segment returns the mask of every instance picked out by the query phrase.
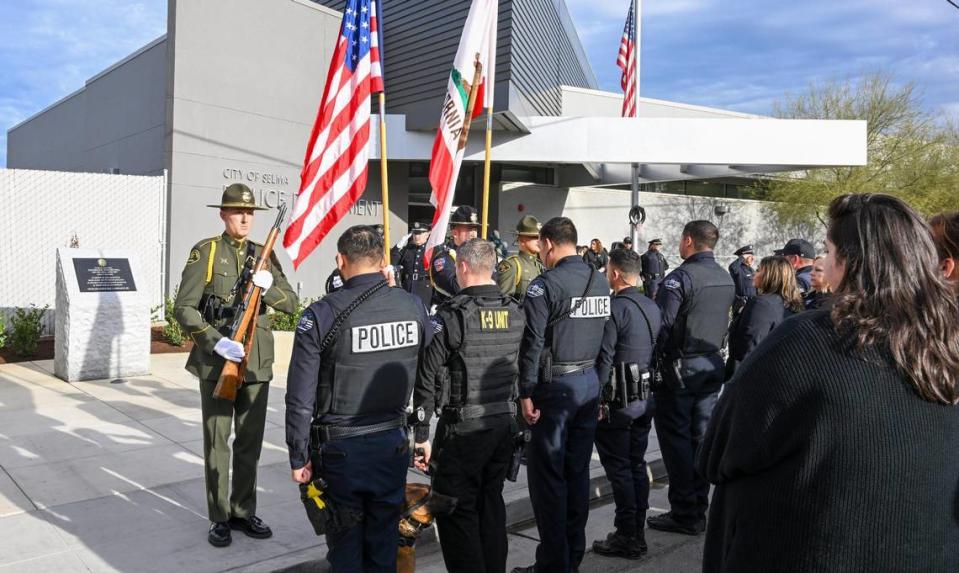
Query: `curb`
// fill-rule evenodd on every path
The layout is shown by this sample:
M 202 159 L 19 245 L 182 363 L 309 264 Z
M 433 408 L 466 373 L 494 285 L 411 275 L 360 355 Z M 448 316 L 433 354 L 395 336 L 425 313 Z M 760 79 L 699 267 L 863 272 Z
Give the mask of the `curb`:
M 320 543 L 315 547 L 301 550 L 242 568 L 231 570 L 237 573 L 249 573 L 267 571 L 274 573 L 312 573 L 328 571 L 328 565 L 323 557 L 317 558 L 324 544 Z M 506 506 L 507 530 L 512 531 L 523 529 L 535 522 L 531 502 L 528 494 L 508 501 Z M 597 475 L 593 475 L 590 480 L 590 503 L 594 504 L 611 498 L 612 490 L 609 482 L 601 469 Z M 434 553 L 439 550 L 439 544 L 432 528 L 417 543 L 417 553 L 424 556 Z M 667 475 L 663 461 L 660 457 L 647 462 L 653 483 L 664 483 Z

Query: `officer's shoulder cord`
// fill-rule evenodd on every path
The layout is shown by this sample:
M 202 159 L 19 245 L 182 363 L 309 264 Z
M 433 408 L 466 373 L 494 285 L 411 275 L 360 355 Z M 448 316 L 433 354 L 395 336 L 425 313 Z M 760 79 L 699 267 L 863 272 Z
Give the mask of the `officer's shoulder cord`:
M 565 313 L 558 317 L 547 323 L 546 328 L 548 328 L 568 318 L 571 318 L 579 309 L 585 301 L 591 287 L 595 274 L 597 271 L 595 267 L 590 266 L 590 274 L 583 294 L 576 303 L 576 304 L 572 306 L 569 312 Z
M 616 299 L 617 298 L 624 298 L 635 305 L 642 315 L 646 323 L 650 339 L 651 347 L 650 345 L 651 350 L 654 349 L 656 341 L 651 327 L 651 323 L 647 314 L 639 303 L 639 302 L 632 298 L 626 295 L 617 295 Z
M 325 351 L 338 335 L 339 329 L 353 311 L 373 295 L 384 287 L 389 285 L 384 281 L 378 283 L 371 288 L 361 294 L 351 302 L 349 306 L 335 318 L 333 324 L 321 343 L 319 351 L 321 354 Z

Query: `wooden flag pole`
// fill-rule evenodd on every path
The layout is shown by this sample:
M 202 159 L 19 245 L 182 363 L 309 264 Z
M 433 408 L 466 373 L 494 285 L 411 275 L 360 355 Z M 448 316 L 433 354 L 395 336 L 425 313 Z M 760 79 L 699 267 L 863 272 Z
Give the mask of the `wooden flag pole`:
M 487 111 L 486 134 L 485 153 L 483 194 L 482 205 L 482 230 L 481 239 L 488 239 L 488 209 L 491 179 L 491 155 L 492 133 L 493 108 L 489 107 Z
M 379 119 L 380 143 L 381 185 L 384 237 L 384 258 L 386 265 L 391 265 L 391 252 L 390 217 L 388 167 L 387 139 L 385 105 L 385 92 L 379 92 L 379 99 L 380 115 Z

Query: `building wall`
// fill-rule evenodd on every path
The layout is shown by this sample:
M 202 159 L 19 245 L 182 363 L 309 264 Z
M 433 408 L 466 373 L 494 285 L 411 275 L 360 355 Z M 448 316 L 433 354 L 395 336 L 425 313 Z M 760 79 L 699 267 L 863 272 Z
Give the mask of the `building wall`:
M 824 231 L 822 227 L 791 228 L 780 224 L 770 204 L 756 201 L 682 196 L 644 192 L 640 194 L 640 203 L 647 211 L 647 220 L 641 232 L 643 242 L 660 237 L 664 242 L 663 251 L 674 267 L 680 262 L 678 243 L 686 223 L 693 220 L 706 219 L 718 225 L 721 237 L 716 249 L 717 258 L 725 266 L 737 257 L 732 253 L 743 245 L 753 244 L 758 257 L 770 255 L 790 238 L 801 237 L 808 239 L 819 249 L 823 248 Z M 630 191 L 586 187 L 572 188 L 512 184 L 505 186 L 500 197 L 500 229 L 514 229 L 522 215 L 532 214 L 542 222 L 557 216 L 569 217 L 576 224 L 579 235 L 579 243 L 588 245 L 591 238 L 599 238 L 607 248 L 629 234 L 628 212 L 630 207 Z M 728 213 L 722 217 L 715 216 L 714 208 L 721 204 L 728 207 Z
M 291 202 L 299 187 L 299 174 L 312 125 L 321 99 L 328 68 L 341 22 L 341 14 L 306 0 L 207 0 L 203 2 L 170 0 L 169 37 L 172 45 L 168 94 L 171 126 L 167 145 L 170 169 L 170 288 L 179 283 L 181 271 L 192 246 L 201 239 L 222 233 L 223 226 L 216 210 L 206 207 L 219 202 L 224 187 L 240 181 L 253 189 L 259 203 L 268 207 Z M 282 247 L 277 254 L 294 287 L 300 286 L 303 297 L 322 295 L 323 283 L 333 267 L 336 237 L 348 226 L 361 223 L 374 224 L 382 222 L 378 164 L 371 164 L 369 187 L 354 212 L 333 229 L 329 237 L 296 273 Z M 403 192 L 391 194 L 392 225 L 395 235 L 405 232 L 406 200 Z M 259 213 L 251 236 L 258 241 L 264 240 L 275 218 L 275 211 Z M 394 170 L 391 179 L 394 189 L 404 190 L 404 176 Z
M 166 81 L 166 40 L 161 38 L 88 81 L 83 88 L 10 130 L 7 163 L 9 168 L 111 173 L 116 170 L 124 174 L 153 175 L 162 174 L 165 115 L 164 96 Z

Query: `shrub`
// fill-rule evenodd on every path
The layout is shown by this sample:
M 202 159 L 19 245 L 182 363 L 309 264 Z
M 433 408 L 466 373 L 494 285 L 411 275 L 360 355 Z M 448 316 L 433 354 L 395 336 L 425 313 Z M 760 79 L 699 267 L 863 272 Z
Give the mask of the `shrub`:
M 11 322 L 10 343 L 14 353 L 26 357 L 35 355 L 41 332 L 41 320 L 49 308 L 49 304 L 41 308 L 31 305 L 30 309 L 24 308 L 17 308 Z
M 7 335 L 6 330 L 5 317 L 0 313 L 0 350 L 6 346 L 6 339 Z
M 277 311 L 272 314 L 272 329 L 275 331 L 286 331 L 290 332 L 295 331 L 297 326 L 304 311 L 312 304 L 313 300 L 301 300 L 295 312 L 291 314 Z
M 185 337 L 182 328 L 175 318 L 175 314 L 174 310 L 176 297 L 178 292 L 178 287 L 174 292 L 172 296 L 166 296 L 163 303 L 165 323 L 162 333 L 163 340 L 169 344 L 178 347 L 184 344 Z M 157 306 L 151 308 L 152 321 L 157 321 L 159 317 L 158 313 L 161 307 Z

